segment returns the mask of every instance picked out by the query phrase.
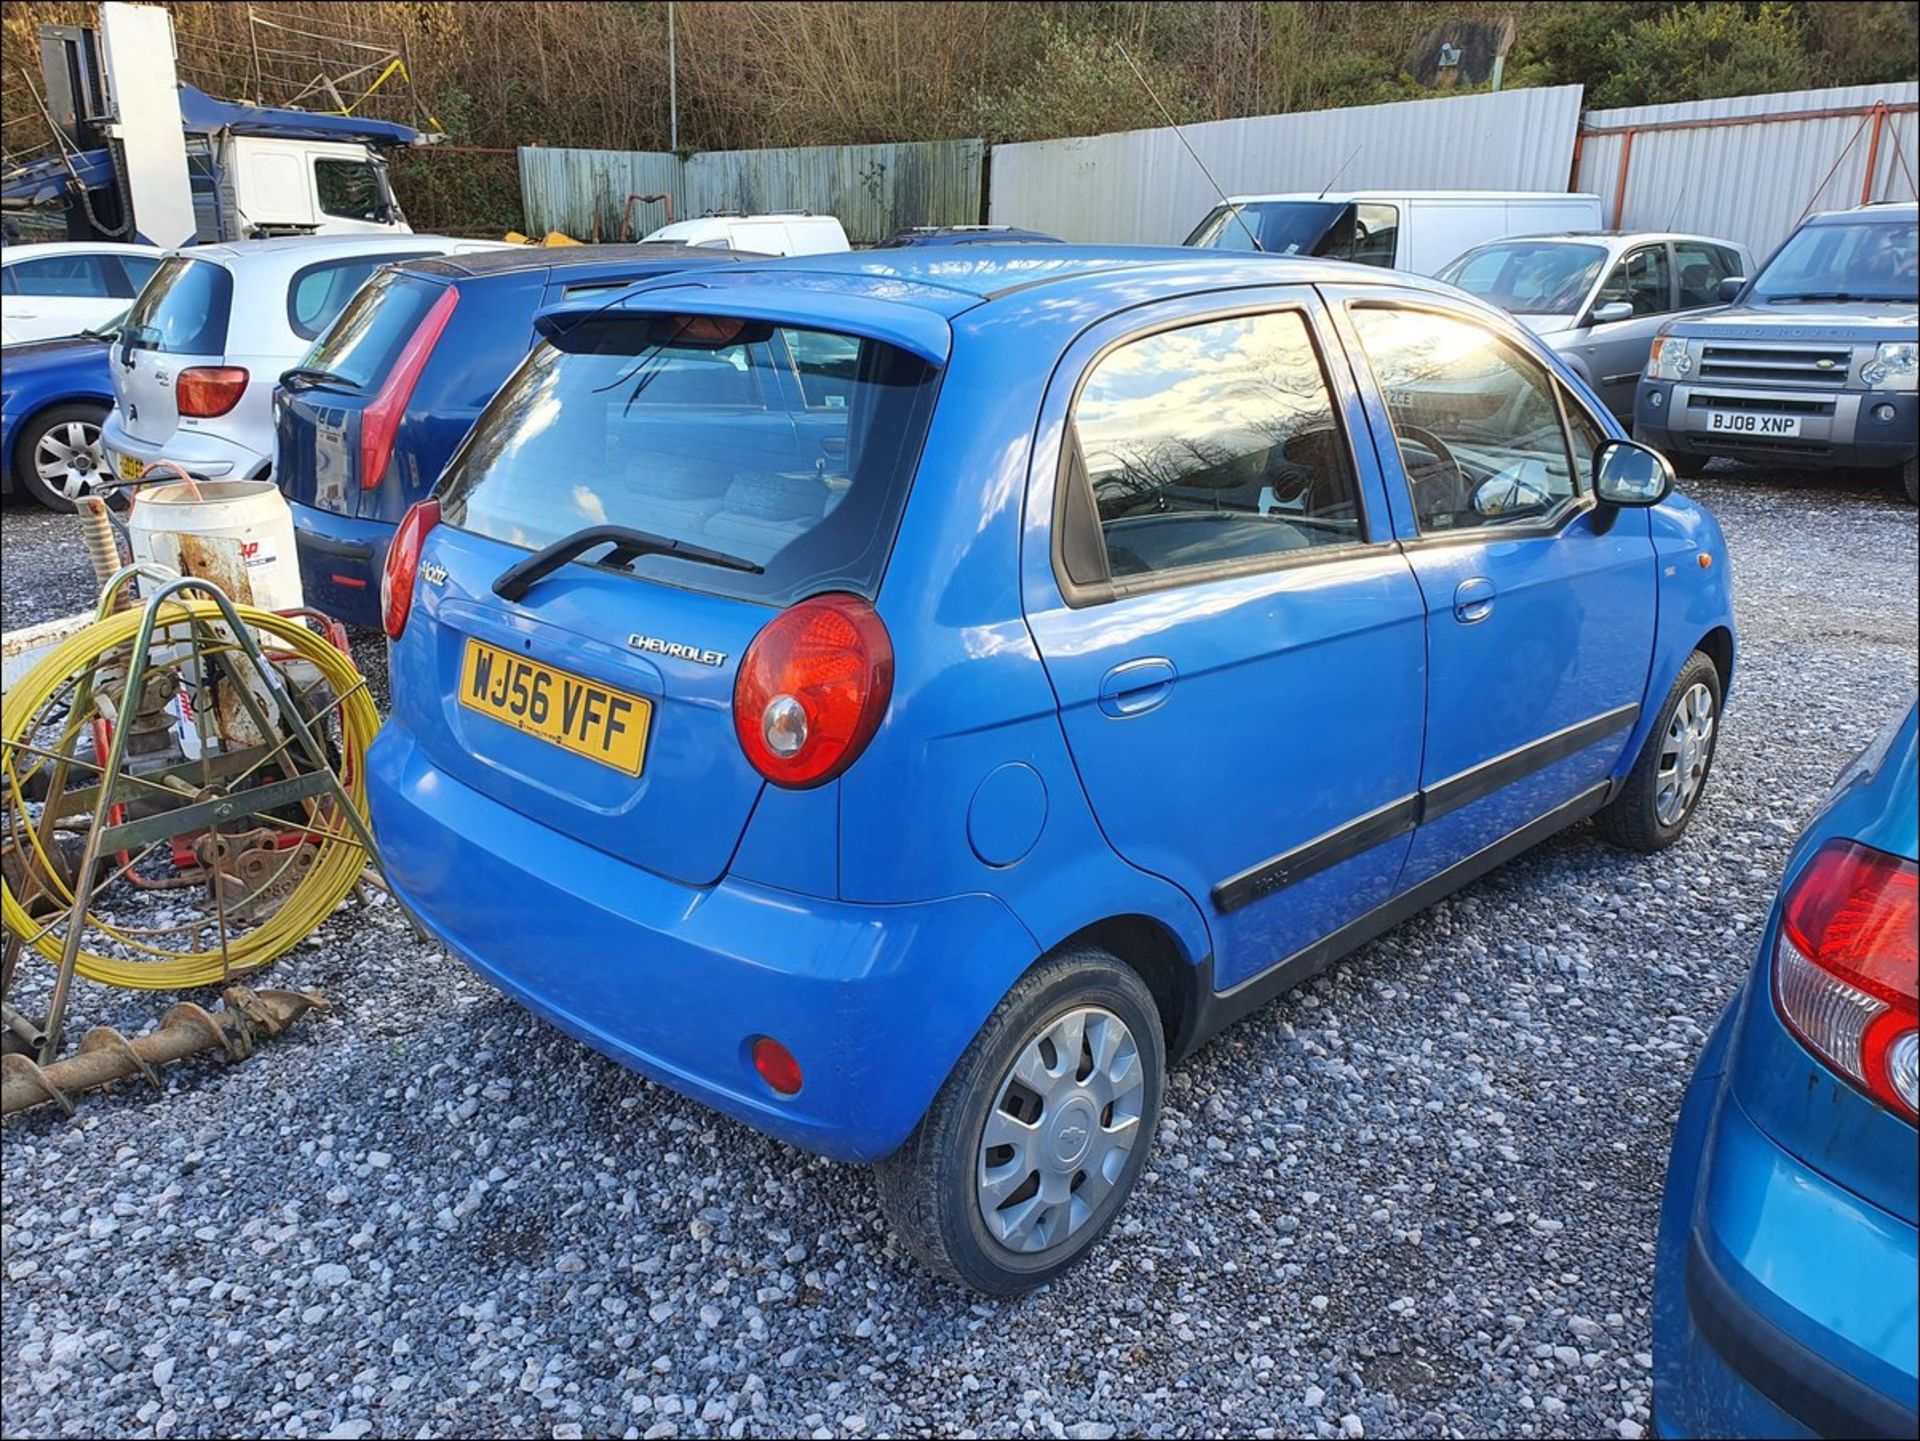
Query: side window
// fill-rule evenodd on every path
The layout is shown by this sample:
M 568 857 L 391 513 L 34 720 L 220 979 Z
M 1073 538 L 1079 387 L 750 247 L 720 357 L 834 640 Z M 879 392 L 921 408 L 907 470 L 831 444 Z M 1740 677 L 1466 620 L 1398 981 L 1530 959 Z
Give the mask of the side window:
M 384 201 L 377 171 L 371 163 L 336 159 L 315 159 L 313 163 L 316 192 L 321 212 L 337 217 L 376 222 L 384 218 Z
M 99 257 L 90 255 L 64 255 L 18 262 L 7 270 L 18 286 L 14 293 L 26 296 L 76 298 L 106 298 L 111 293 L 105 269 Z
M 303 340 L 315 340 L 337 317 L 365 282 L 380 268 L 392 262 L 416 257 L 421 251 L 357 257 L 307 266 L 295 273 L 288 290 L 287 311 L 289 327 Z
M 1727 248 L 1694 241 L 1676 241 L 1673 246 L 1679 293 L 1678 309 L 1689 309 L 1718 304 L 1718 285 L 1723 279 L 1740 274 L 1737 254 Z
M 1091 497 L 1110 575 L 1117 582 L 1233 562 L 1262 560 L 1365 539 L 1354 474 L 1329 387 L 1304 317 L 1296 311 L 1284 311 L 1207 322 L 1147 336 L 1112 349 L 1091 368 L 1073 405 L 1070 461 L 1082 471 L 1065 482 Z
M 1359 203 L 1356 208 L 1355 225 L 1351 258 L 1358 263 L 1390 268 L 1394 266 L 1397 244 L 1398 208 L 1391 205 L 1376 203 Z
M 1573 459 L 1575 490 L 1583 492 L 1590 488 L 1595 454 L 1608 437 L 1576 397 L 1562 385 L 1556 385 L 1567 422 L 1569 441 Z
M 129 298 L 137 295 L 159 265 L 159 257 L 148 258 L 122 255 L 116 258 L 126 282 L 124 295 Z
M 821 331 L 788 329 L 781 332 L 806 405 L 810 409 L 846 409 L 857 378 L 857 368 L 861 346 L 856 338 Z
M 1385 397 L 1421 532 L 1430 535 L 1491 526 L 1550 523 L 1577 501 L 1580 495 L 1552 382 L 1545 369 L 1493 332 L 1465 318 L 1411 309 L 1360 307 L 1351 312 L 1364 354 Z
M 1635 317 L 1668 312 L 1672 309 L 1668 262 L 1664 244 L 1643 247 L 1630 253 L 1618 263 L 1601 288 L 1595 305 L 1624 301 L 1632 304 Z

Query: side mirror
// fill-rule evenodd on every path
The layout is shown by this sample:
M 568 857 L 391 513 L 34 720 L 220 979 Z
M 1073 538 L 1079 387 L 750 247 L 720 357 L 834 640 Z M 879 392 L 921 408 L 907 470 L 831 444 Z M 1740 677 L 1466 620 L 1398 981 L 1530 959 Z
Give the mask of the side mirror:
M 1601 504 L 1626 507 L 1646 507 L 1658 504 L 1671 493 L 1674 483 L 1674 471 L 1662 453 L 1640 443 L 1626 440 L 1608 440 L 1597 450 L 1594 460 L 1594 491 Z
M 1729 276 L 1720 281 L 1717 290 L 1717 298 L 1722 303 L 1732 303 L 1748 283 L 1745 276 Z
M 1631 303 L 1624 301 L 1613 301 L 1598 306 L 1589 314 L 1588 324 L 1609 324 L 1631 319 L 1635 315 Z

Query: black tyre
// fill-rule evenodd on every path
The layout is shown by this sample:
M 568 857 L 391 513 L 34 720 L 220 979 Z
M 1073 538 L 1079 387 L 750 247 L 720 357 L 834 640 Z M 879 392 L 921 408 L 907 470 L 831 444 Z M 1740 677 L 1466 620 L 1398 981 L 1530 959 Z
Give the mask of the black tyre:
M 1909 459 L 1902 468 L 1902 480 L 1908 503 L 1920 504 L 1920 459 Z
M 1124 1204 L 1144 1164 L 1164 1094 L 1165 1038 L 1154 1000 L 1139 976 L 1104 950 L 1076 947 L 1039 963 L 1011 989 L 971 1043 L 905 1145 L 875 1168 L 881 1205 L 901 1243 L 933 1271 L 983 1292 L 1008 1295 L 1041 1286 L 1070 1268 L 1096 1245 Z
M 1719 736 L 1719 714 L 1724 682 L 1711 658 L 1696 650 L 1681 669 L 1622 789 L 1594 818 L 1604 839 L 1633 852 L 1652 853 L 1673 844 L 1684 832 L 1703 794 Z
M 101 427 L 110 407 L 100 403 L 82 401 L 54 407 L 34 417 L 18 436 L 11 459 L 13 484 L 49 509 L 70 514 L 75 507 L 62 488 L 69 479 L 83 484 L 102 471 L 106 463 L 100 440 Z

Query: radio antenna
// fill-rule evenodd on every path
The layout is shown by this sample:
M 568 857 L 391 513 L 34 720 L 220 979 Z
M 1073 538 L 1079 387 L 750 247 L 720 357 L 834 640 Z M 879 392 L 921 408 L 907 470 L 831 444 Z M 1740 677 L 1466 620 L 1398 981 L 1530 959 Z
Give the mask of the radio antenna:
M 1248 224 L 1239 208 L 1232 206 L 1224 190 L 1188 141 L 1183 131 L 1154 91 L 1142 70 L 1123 44 L 1116 41 L 1115 46 L 1186 151 L 1214 190 L 1222 205 L 1245 233 L 1255 252 L 1265 250 Z
M 1318 199 L 1324 199 L 1335 183 L 1345 172 L 1357 155 L 1365 142 L 1357 144 L 1340 166 L 1330 178 L 1319 194 Z

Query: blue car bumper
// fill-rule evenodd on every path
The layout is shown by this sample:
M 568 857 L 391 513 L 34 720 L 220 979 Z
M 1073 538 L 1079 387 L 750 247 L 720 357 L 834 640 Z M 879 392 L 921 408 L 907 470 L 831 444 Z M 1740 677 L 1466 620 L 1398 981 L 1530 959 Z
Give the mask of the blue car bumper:
M 386 522 L 361 520 L 299 503 L 291 503 L 303 591 L 306 603 L 350 625 L 374 629 L 381 625 L 379 595 L 381 574 L 395 526 Z
M 1781 1148 L 1756 1127 L 1725 1086 L 1726 1055 L 1735 1009 L 1730 1007 L 1708 1046 L 1686 1096 L 1674 1141 L 1656 1255 L 1653 1334 L 1655 1431 L 1663 1437 L 1915 1436 L 1917 1328 L 1912 1287 L 1920 1255 L 1914 1227 L 1842 1188 Z
M 791 1144 L 841 1160 L 869 1163 L 904 1142 L 954 1063 L 997 1002 L 1013 956 L 1015 976 L 1038 951 L 1032 936 L 997 899 L 978 894 L 908 905 L 862 905 L 815 899 L 732 878 L 701 888 L 675 883 L 565 837 L 468 787 L 430 764 L 409 734 L 388 726 L 368 755 L 369 799 L 396 895 L 450 950 L 497 987 L 575 1038 L 666 1086 Z M 761 1081 L 750 1062 L 751 1043 L 761 1035 L 778 1039 L 801 1064 L 805 1084 L 783 1100 Z

